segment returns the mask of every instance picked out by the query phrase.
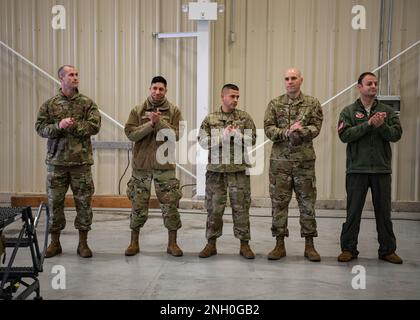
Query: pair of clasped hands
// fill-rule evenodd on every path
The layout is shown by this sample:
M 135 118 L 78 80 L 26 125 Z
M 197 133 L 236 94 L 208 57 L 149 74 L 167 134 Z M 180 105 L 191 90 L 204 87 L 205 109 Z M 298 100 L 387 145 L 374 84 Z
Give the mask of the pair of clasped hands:
M 153 126 L 160 121 L 161 112 L 160 111 L 158 107 L 156 112 L 150 112 L 147 116 L 148 118 L 151 122 Z
M 298 146 L 302 144 L 303 142 L 303 140 L 301 136 L 301 131 L 303 128 L 302 123 L 303 122 L 299 121 L 295 123 L 287 130 L 286 134 L 289 138 L 290 142 L 292 146 Z
M 288 129 L 288 135 L 289 135 L 293 132 L 298 130 L 302 130 L 303 128 L 301 121 L 299 121 L 295 123 Z
M 69 118 L 65 118 L 60 121 L 59 126 L 60 129 L 66 129 L 70 127 L 75 124 L 75 119 L 71 117 L 67 117 Z
M 227 140 L 232 137 L 234 137 L 237 133 L 238 126 L 234 124 L 230 124 L 224 129 L 223 136 L 225 140 Z
M 377 128 L 383 125 L 386 117 L 387 117 L 387 113 L 385 112 L 377 112 L 368 120 L 368 124 L 371 126 L 375 126 L 373 127 Z

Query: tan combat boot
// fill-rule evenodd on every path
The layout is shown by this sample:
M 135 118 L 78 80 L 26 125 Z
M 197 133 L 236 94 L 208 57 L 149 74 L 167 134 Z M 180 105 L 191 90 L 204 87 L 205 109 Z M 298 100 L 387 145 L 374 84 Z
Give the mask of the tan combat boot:
M 208 242 L 203 250 L 199 253 L 199 257 L 202 258 L 207 258 L 217 254 L 216 243 L 216 239 L 212 238 L 208 240 Z
M 306 237 L 305 240 L 305 245 L 304 256 L 313 262 L 317 262 L 321 261 L 321 258 L 317 251 L 315 249 L 312 237 Z
M 403 262 L 403 260 L 394 252 L 395 253 L 387 254 L 389 255 L 379 257 L 379 259 L 395 264 L 402 264 Z
M 173 255 L 171 256 L 179 257 L 183 255 L 183 253 L 181 249 L 179 247 L 176 242 L 177 236 L 177 231 L 175 230 L 170 230 L 172 231 L 168 231 L 168 240 L 167 253 Z
M 139 243 L 139 231 L 133 230 L 131 232 L 131 241 L 125 252 L 125 256 L 133 256 L 140 252 Z
M 274 249 L 268 254 L 268 260 L 278 260 L 286 256 L 286 253 L 284 241 L 284 237 L 283 236 L 280 236 L 276 237 L 276 245 Z
M 60 232 L 56 232 L 58 233 L 51 233 L 51 242 L 47 249 L 45 254 L 45 258 L 50 258 L 62 253 L 62 250 L 60 242 L 59 243 Z
M 358 256 L 357 255 L 353 255 L 350 251 L 344 250 L 343 250 L 341 254 L 338 256 L 337 260 L 340 262 L 348 262 L 354 259 L 357 259 Z
M 88 246 L 87 241 L 88 230 L 79 230 L 79 242 L 77 250 L 77 254 L 84 258 L 88 258 L 92 257 L 92 252 Z
M 250 242 L 241 240 L 240 249 L 240 255 L 247 259 L 253 259 L 255 258 L 255 254 L 252 251 L 249 245 L 249 243 Z

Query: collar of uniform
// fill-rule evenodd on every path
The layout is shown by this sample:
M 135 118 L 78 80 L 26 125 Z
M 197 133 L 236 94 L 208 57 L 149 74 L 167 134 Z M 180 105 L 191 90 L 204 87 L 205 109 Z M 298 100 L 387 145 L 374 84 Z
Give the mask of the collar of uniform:
M 78 90 L 76 87 L 76 93 L 70 98 L 69 98 L 65 95 L 64 94 L 62 91 L 62 88 L 60 88 L 59 91 L 59 95 L 64 98 L 69 100 L 73 100 L 77 98 L 80 95 Z
M 304 100 L 304 95 L 301 91 L 299 95 L 296 99 L 292 99 L 286 94 L 285 93 L 282 97 L 281 95 L 281 103 L 285 105 L 296 105 L 302 103 Z
M 364 111 L 366 111 L 365 107 L 362 102 L 360 98 L 358 99 L 357 99 L 356 103 L 359 108 L 360 109 Z M 378 104 L 378 100 L 375 98 L 371 107 L 371 112 L 376 108 Z
M 222 106 L 221 105 L 219 111 L 222 116 L 222 118 L 226 119 L 230 118 L 230 116 L 235 114 L 237 111 L 236 107 L 232 112 L 228 113 L 223 111 Z
M 159 110 L 165 111 L 169 110 L 169 103 L 165 96 L 164 100 L 159 104 L 156 104 L 152 102 L 152 98 L 150 96 L 146 99 L 145 104 L 145 108 L 147 111 L 154 110 L 158 108 L 159 108 Z

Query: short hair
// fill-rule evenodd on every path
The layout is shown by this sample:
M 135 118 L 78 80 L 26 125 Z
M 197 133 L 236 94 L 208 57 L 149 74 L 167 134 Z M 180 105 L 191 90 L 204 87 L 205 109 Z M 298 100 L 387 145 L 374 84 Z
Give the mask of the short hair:
M 358 79 L 358 84 L 361 85 L 362 85 L 363 80 L 365 77 L 371 75 L 369 76 L 373 76 L 377 78 L 377 77 L 374 73 L 370 72 L 365 72 L 361 74 Z
M 167 82 L 165 78 L 161 76 L 157 76 L 153 77 L 153 78 L 151 82 L 151 86 L 152 85 L 156 83 L 163 83 L 166 89 L 167 85 Z
M 222 89 L 222 93 L 223 92 L 228 89 L 235 90 L 235 91 L 239 91 L 239 87 L 238 86 L 234 84 L 228 83 L 229 84 L 225 84 Z
M 71 65 L 62 65 L 58 70 L 58 72 L 57 73 L 59 78 L 61 78 L 63 76 L 64 70 L 65 67 L 69 67 L 75 69 L 75 67 Z

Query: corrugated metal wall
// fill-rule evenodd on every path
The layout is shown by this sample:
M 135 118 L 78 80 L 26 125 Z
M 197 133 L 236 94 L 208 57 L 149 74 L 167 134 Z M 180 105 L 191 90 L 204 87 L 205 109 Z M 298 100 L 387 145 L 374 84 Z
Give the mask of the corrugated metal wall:
M 39 0 L 0 0 L 0 39 L 53 76 L 61 64 L 75 64 L 79 69 L 81 91 L 95 100 L 103 111 L 124 124 L 132 107 L 146 99 L 150 79 L 157 74 L 163 74 L 169 81 L 169 99 L 179 105 L 190 129 L 196 128 L 195 118 L 196 72 L 196 41 L 192 39 L 170 40 L 155 40 L 152 32 L 194 31 L 195 26 L 181 10 L 181 5 L 188 1 L 174 0 L 65 0 L 61 1 Z M 317 97 L 322 103 L 355 81 L 360 72 L 373 69 L 378 66 L 381 0 L 353 1 L 349 0 L 227 0 L 218 2 L 225 5 L 225 11 L 212 26 L 212 106 L 218 107 L 220 87 L 227 82 L 237 83 L 241 89 L 240 106 L 252 115 L 258 128 L 262 128 L 264 112 L 268 101 L 284 92 L 282 80 L 284 68 L 295 66 L 302 70 L 304 77 L 303 92 Z M 0 193 L 45 192 L 45 140 L 37 136 L 33 128 L 38 107 L 57 90 L 58 86 L 1 46 L 0 51 L 1 98 L 0 137 L 1 144 Z M 401 118 L 404 128 L 404 137 L 394 148 L 394 200 L 420 201 L 420 47 L 416 47 L 391 65 L 392 93 L 402 96 Z M 324 107 L 324 127 L 316 142 L 318 199 L 344 199 L 345 146 L 338 139 L 336 132 L 337 117 L 342 108 L 358 96 L 355 88 Z M 420 2 L 416 0 L 394 1 L 392 37 L 392 56 L 420 39 Z M 127 151 L 99 150 L 95 152 L 94 174 L 97 194 L 119 194 L 118 182 L 127 164 Z M 271 144 L 265 146 L 266 164 L 264 175 L 253 177 L 253 197 L 268 197 L 268 160 Z M 352 7 L 357 4 L 366 6 L 368 29 L 356 31 L 351 28 Z M 56 3 L 66 7 L 67 29 L 53 31 L 51 9 Z M 105 119 L 98 140 L 126 141 L 123 132 Z M 182 184 L 193 183 L 192 179 L 180 171 Z M 130 170 L 120 185 L 123 195 Z M 194 171 L 193 165 L 186 165 L 187 170 Z M 232 43 L 231 33 L 236 37 Z M 190 187 L 184 192 L 189 195 Z

